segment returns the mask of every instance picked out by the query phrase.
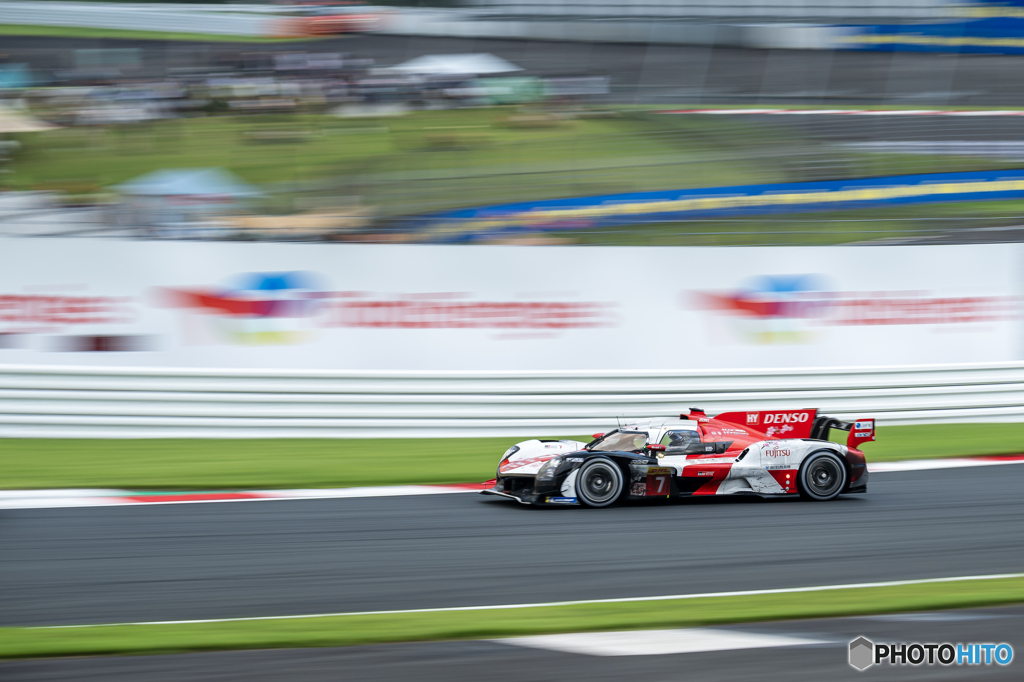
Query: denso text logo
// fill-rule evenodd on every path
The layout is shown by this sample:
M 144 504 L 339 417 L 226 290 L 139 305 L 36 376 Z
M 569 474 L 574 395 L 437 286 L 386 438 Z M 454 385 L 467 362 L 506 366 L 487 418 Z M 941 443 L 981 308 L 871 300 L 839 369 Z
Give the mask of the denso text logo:
M 802 423 L 808 421 L 810 416 L 806 411 L 799 413 L 784 413 L 766 414 L 764 418 L 764 424 Z

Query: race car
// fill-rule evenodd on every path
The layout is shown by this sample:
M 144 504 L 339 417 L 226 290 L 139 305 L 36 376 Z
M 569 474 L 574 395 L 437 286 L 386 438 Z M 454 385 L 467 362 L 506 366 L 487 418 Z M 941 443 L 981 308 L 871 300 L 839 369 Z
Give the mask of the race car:
M 731 412 L 709 417 L 698 407 L 676 419 L 651 419 L 594 435 L 591 443 L 569 440 L 528 440 L 509 447 L 500 460 L 494 487 L 480 492 L 510 498 L 529 505 L 578 505 L 603 508 L 622 501 L 719 495 L 796 496 L 815 501 L 831 500 L 845 493 L 866 493 L 868 474 L 864 455 L 858 448 L 859 444 L 875 440 L 875 422 L 868 418 L 847 422 L 818 414 L 816 409 Z M 845 445 L 828 440 L 832 429 L 850 431 Z

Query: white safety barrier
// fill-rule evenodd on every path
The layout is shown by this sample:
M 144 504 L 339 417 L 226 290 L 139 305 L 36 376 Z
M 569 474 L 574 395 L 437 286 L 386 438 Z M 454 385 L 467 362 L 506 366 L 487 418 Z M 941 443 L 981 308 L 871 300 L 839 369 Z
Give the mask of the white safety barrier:
M 501 16 L 537 18 L 542 17 L 605 18 L 716 19 L 723 18 L 742 21 L 773 19 L 786 19 L 795 21 L 829 19 L 835 20 L 930 19 L 949 18 L 956 6 L 947 0 L 824 0 L 679 0 L 563 0 L 469 0 L 468 5 L 489 10 Z
M 0 24 L 56 26 L 221 35 L 254 36 L 267 36 L 280 35 L 284 29 L 283 20 L 265 12 L 250 12 L 251 6 L 232 11 L 229 5 L 205 6 L 163 4 L 146 5 L 109 3 L 48 2 L 0 2 Z
M 0 366 L 0 437 L 405 437 L 570 435 L 605 430 L 621 419 L 670 416 L 697 405 L 711 414 L 729 410 L 789 409 L 811 407 L 840 418 L 874 417 L 883 425 L 919 423 L 1024 421 L 1024 362 L 898 367 L 760 370 L 496 372 L 345 371 L 341 372 L 27 366 Z
M 681 21 L 625 18 L 613 20 L 586 21 L 574 18 L 542 17 L 532 20 L 493 16 L 470 10 L 427 8 L 402 8 L 389 13 L 381 22 L 379 32 L 384 34 L 473 39 L 493 39 L 640 44 L 690 45 L 775 49 L 830 49 L 835 47 L 836 39 L 846 31 L 827 25 L 770 23 L 766 24 L 734 23 L 723 20 L 693 20 Z
M 843 32 L 830 24 L 894 21 L 940 20 L 950 17 L 950 5 L 944 0 L 900 0 L 894 3 L 871 0 L 777 0 L 771 3 L 752 0 L 662 2 L 643 0 L 628 3 L 584 0 L 476 0 L 470 8 L 361 7 L 380 18 L 379 31 L 386 34 L 443 37 L 693 45 L 714 45 L 757 48 L 832 49 Z M 138 4 L 90 2 L 0 2 L 0 24 L 59 26 L 222 35 L 255 36 L 293 35 L 302 29 L 285 17 L 292 9 L 287 6 L 249 4 L 229 5 L 206 5 L 166 3 Z

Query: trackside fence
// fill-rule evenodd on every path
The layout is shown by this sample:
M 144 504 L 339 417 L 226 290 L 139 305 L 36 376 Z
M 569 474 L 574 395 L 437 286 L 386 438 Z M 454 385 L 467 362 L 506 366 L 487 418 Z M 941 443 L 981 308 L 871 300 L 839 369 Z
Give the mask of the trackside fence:
M 75 2 L 2 2 L 0 6 L 0 24 L 30 25 L 189 33 L 246 36 L 265 36 L 280 35 L 283 24 L 271 14 L 231 11 L 229 5 L 213 6 L 201 6 L 172 4 L 138 4 Z
M 673 415 L 697 405 L 711 414 L 728 410 L 814 407 L 840 418 L 874 417 L 882 424 L 1024 421 L 1024 362 L 898 367 L 696 371 L 428 372 L 355 371 L 341 372 L 226 370 L 158 368 L 77 368 L 46 366 L 0 366 L 0 437 L 214 437 L 411 437 L 572 435 L 608 429 L 618 419 Z

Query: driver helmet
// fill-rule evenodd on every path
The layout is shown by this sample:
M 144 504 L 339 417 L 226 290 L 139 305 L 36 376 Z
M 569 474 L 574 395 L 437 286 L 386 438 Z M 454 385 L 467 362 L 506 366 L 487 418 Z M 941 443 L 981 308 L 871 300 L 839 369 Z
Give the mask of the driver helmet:
M 669 432 L 669 447 L 680 447 L 686 444 L 688 439 L 684 433 L 676 431 L 677 432 Z

